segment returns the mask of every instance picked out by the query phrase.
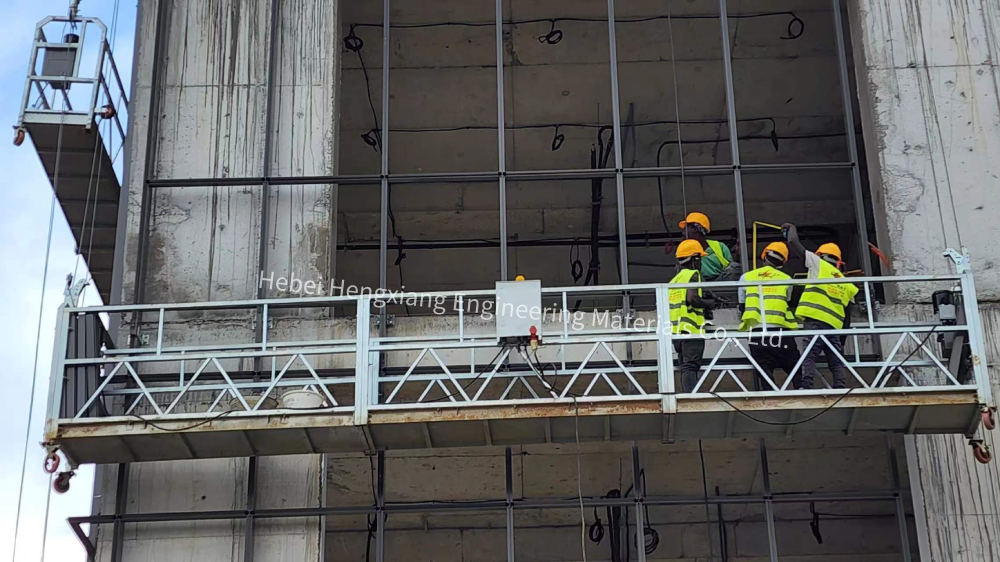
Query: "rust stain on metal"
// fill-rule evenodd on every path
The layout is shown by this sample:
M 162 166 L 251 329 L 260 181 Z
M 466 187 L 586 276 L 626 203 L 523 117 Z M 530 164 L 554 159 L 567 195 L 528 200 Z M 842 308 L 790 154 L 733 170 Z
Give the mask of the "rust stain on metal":
M 868 395 L 858 394 L 845 397 L 833 407 L 840 409 L 899 406 L 958 405 L 975 404 L 977 400 L 975 390 L 966 392 L 921 393 L 890 395 Z M 731 403 L 741 410 L 759 410 L 785 411 L 801 409 L 806 410 L 820 409 L 829 407 L 837 401 L 839 396 L 826 396 L 776 397 L 746 399 L 738 398 L 727 398 Z M 713 397 L 678 401 L 678 413 L 732 411 L 732 407 L 721 400 Z
M 524 405 L 448 408 L 415 410 L 372 411 L 369 415 L 369 423 L 373 425 L 382 424 L 396 424 L 434 422 L 514 419 L 530 419 L 554 417 L 571 417 L 576 415 L 577 407 L 572 404 L 532 404 Z M 579 416 L 587 416 L 658 414 L 662 412 L 660 400 L 656 399 L 648 401 L 631 401 L 624 403 L 579 404 Z
M 200 421 L 196 419 L 169 420 L 157 420 L 153 422 L 167 431 L 157 428 L 147 423 L 133 419 L 111 418 L 88 420 L 60 424 L 58 430 L 59 440 L 64 440 L 80 438 L 132 435 L 160 435 L 170 433 L 201 433 L 255 431 L 271 429 L 293 429 L 349 427 L 353 425 L 353 413 L 348 413 L 327 414 L 287 415 L 243 418 L 231 417 L 218 419 L 197 427 L 190 427 Z

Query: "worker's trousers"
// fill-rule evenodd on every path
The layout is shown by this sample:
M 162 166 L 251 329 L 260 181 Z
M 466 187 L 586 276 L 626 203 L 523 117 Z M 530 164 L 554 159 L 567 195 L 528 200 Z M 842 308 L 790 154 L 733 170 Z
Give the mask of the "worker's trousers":
M 693 392 L 698 380 L 701 366 L 702 366 L 705 347 L 705 340 L 701 338 L 694 339 L 678 340 L 674 341 L 674 347 L 676 351 L 680 362 L 680 366 L 682 389 L 683 393 L 689 393 Z
M 841 389 L 846 387 L 845 366 L 838 356 L 832 352 L 824 341 L 817 339 L 802 364 L 801 389 L 813 389 L 814 378 L 821 376 L 816 365 L 821 356 L 825 354 L 827 363 L 833 377 L 833 388 Z M 831 326 L 823 322 L 812 319 L 805 319 L 802 326 L 802 330 L 831 330 Z M 842 356 L 843 352 L 843 342 L 840 336 L 825 336 L 832 347 Z M 808 345 L 809 338 L 805 338 L 805 345 Z
M 762 332 L 755 330 L 751 333 L 749 349 L 751 355 L 766 375 L 781 389 L 782 384 L 774 379 L 774 371 L 780 368 L 787 374 L 791 374 L 800 358 L 800 354 L 794 338 L 782 336 L 771 329 L 762 341 L 761 336 Z M 754 390 L 774 390 L 755 370 Z M 802 372 L 801 368 L 792 381 L 792 388 L 799 388 L 801 384 Z

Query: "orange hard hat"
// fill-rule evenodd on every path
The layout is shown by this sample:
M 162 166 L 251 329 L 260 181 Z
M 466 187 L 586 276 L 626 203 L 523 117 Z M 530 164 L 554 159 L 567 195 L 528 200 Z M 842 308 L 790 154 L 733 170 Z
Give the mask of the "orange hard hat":
M 787 261 L 789 254 L 789 250 L 787 246 L 784 242 L 776 241 L 768 244 L 764 249 L 761 255 L 761 259 L 764 259 L 768 252 L 773 252 L 782 256 L 783 260 Z
M 818 255 L 824 254 L 833 256 L 837 258 L 838 262 L 842 263 L 842 254 L 841 250 L 837 244 L 833 243 L 825 243 L 819 247 L 816 253 Z
M 695 255 L 704 256 L 708 254 L 703 249 L 700 243 L 696 240 L 683 240 L 677 247 L 675 254 L 676 258 L 681 259 L 689 258 Z
M 705 214 L 698 212 L 692 212 L 687 215 L 685 220 L 684 220 L 679 223 L 679 228 L 684 228 L 689 223 L 693 223 L 701 225 L 708 232 L 710 232 L 710 222 L 708 218 Z

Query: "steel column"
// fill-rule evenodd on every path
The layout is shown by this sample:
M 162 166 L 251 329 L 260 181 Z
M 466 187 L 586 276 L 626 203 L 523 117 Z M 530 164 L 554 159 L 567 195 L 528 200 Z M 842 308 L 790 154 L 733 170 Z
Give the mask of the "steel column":
M 390 53 L 390 0 L 383 0 L 382 89 L 381 109 L 382 113 L 382 123 L 380 135 L 380 154 L 381 158 L 380 177 L 381 194 L 380 199 L 380 246 L 379 283 L 381 288 L 387 289 L 387 252 L 389 189 L 389 182 L 388 178 L 389 170 L 388 150 L 389 144 L 389 75 Z M 386 313 L 383 307 L 381 330 L 385 330 Z
M 513 501 L 512 470 L 512 456 L 511 449 L 508 445 L 505 450 L 505 468 L 506 502 L 506 532 L 507 554 L 507 562 L 514 562 L 514 524 Z
M 124 538 L 124 522 L 121 517 L 125 514 L 127 500 L 129 464 L 125 463 L 120 463 L 118 467 L 115 510 L 113 521 L 113 528 L 111 562 L 121 562 Z
M 857 223 L 859 245 L 858 250 L 864 270 L 866 275 L 873 275 L 871 258 L 868 248 L 869 244 L 866 215 L 864 207 L 863 191 L 860 173 L 860 167 L 854 122 L 853 97 L 850 87 L 841 6 L 841 0 L 832 0 L 832 7 L 835 25 L 835 30 L 837 45 L 838 67 L 843 104 L 845 124 L 852 178 L 852 183 L 855 208 L 855 219 Z
M 495 0 L 496 16 L 495 23 L 497 78 L 497 111 L 498 119 L 497 123 L 498 153 L 499 208 L 500 266 L 500 281 L 508 281 L 507 230 L 506 172 L 505 139 L 505 119 L 503 57 L 503 21 L 502 10 L 503 0 Z
M 901 544 L 902 560 L 905 562 L 911 562 L 912 560 L 904 502 L 900 493 L 900 483 L 898 471 L 898 465 L 895 448 L 891 435 L 887 439 L 887 453 L 889 458 L 891 475 L 892 482 L 895 493 L 895 503 L 896 517 L 899 528 Z
M 154 179 L 155 173 L 159 118 L 159 79 L 165 65 L 161 64 L 162 58 L 164 28 L 168 9 L 166 0 L 158 0 L 157 17 L 153 41 L 154 45 L 150 87 L 150 95 L 147 120 L 146 153 L 144 163 L 142 193 L 140 200 L 140 216 L 135 277 L 135 285 L 133 289 L 133 304 L 144 302 L 146 257 L 148 246 L 148 235 L 151 207 L 152 190 L 149 183 Z M 138 335 L 139 317 L 132 320 L 131 335 L 134 337 Z
M 384 553 L 385 525 L 386 517 L 384 491 L 385 487 L 385 460 L 384 451 L 377 452 L 377 493 L 376 500 L 377 510 L 375 518 L 377 527 L 376 532 L 376 562 L 384 562 Z
M 248 457 L 248 463 L 246 505 L 246 515 L 244 519 L 244 562 L 252 562 L 254 550 L 254 521 L 256 505 L 257 461 L 257 457 Z
M 610 71 L 612 102 L 613 130 L 613 145 L 615 160 L 615 174 L 617 201 L 618 248 L 619 252 L 620 284 L 628 284 L 628 250 L 626 240 L 627 230 L 626 226 L 624 185 L 622 155 L 621 147 L 622 143 L 618 77 L 614 0 L 608 0 L 608 33 L 610 56 Z M 626 298 L 623 306 L 626 316 L 630 305 Z
M 740 248 L 740 260 L 743 271 L 748 271 L 746 228 L 742 183 L 742 171 L 741 167 L 733 79 L 727 8 L 727 0 L 719 0 L 722 48 L 724 67 L 728 125 L 732 159 L 738 236 Z
M 765 440 L 762 437 L 759 442 L 761 469 L 764 492 L 765 509 L 768 535 L 769 555 L 770 562 L 778 562 L 775 528 L 775 522 L 773 504 L 773 500 L 770 483 L 768 463 Z
M 638 562 L 646 562 L 645 543 L 645 527 L 646 523 L 644 510 L 645 492 L 641 475 L 640 462 L 637 443 L 633 442 L 632 446 L 633 484 L 635 496 L 634 506 L 636 511 L 635 519 L 636 523 L 636 544 L 637 558 Z

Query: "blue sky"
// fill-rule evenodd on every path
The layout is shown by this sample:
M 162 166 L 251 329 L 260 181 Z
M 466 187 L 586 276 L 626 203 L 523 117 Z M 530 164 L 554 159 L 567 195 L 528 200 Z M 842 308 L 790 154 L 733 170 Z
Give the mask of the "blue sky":
M 5 307 L 0 324 L 0 364 L 4 364 L 4 406 L 0 411 L 0 446 L 5 451 L 0 466 L 0 560 L 37 561 L 41 555 L 48 477 L 41 470 L 44 452 L 40 446 L 45 413 L 56 309 L 62 301 L 66 277 L 77 265 L 74 240 L 60 208 L 56 205 L 47 280 L 43 288 L 45 254 L 52 197 L 52 189 L 29 138 L 19 147 L 12 146 L 13 129 L 4 127 L 0 136 L 0 169 L 6 171 L 0 179 L 0 293 Z M 0 22 L 0 124 L 13 126 L 17 121 L 35 23 L 48 15 L 66 15 L 68 6 L 67 0 L 34 0 L 30 2 L 3 2 L 7 8 Z M 85 560 L 84 550 L 66 522 L 68 516 L 89 514 L 92 494 L 93 466 L 79 470 L 69 493 L 61 495 L 52 494 L 44 560 Z M 129 84 L 135 25 L 135 0 L 119 0 L 117 30 L 113 47 L 115 59 L 127 88 Z M 16 556 L 13 552 L 15 516 L 29 406 L 39 310 L 44 295 L 38 353 L 37 376 Z M 110 28 L 114 14 L 115 1 L 82 0 L 79 15 L 100 17 Z M 100 298 L 89 287 L 83 304 L 100 304 Z

